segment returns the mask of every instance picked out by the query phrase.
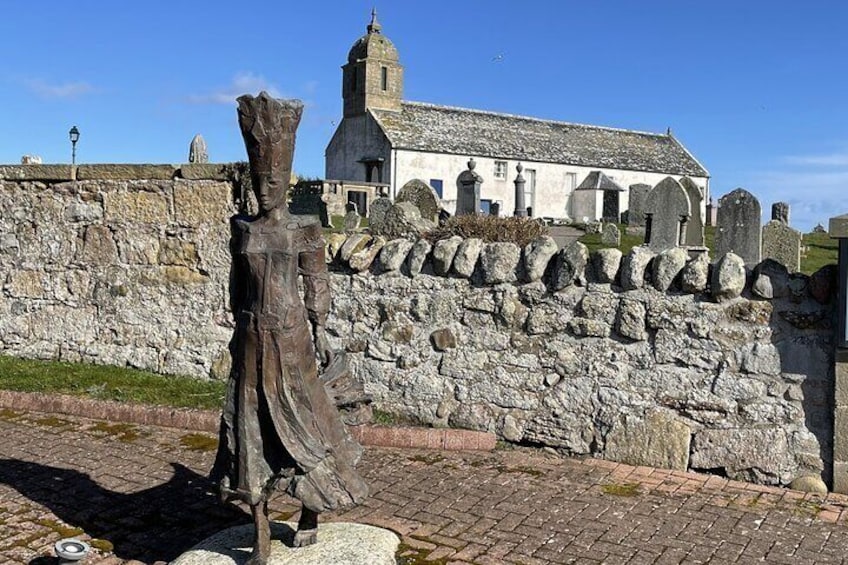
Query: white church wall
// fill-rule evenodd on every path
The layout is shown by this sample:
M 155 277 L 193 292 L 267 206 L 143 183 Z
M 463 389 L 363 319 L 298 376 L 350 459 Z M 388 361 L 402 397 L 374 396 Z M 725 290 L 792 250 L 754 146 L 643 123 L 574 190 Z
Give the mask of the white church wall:
M 448 211 L 453 212 L 451 204 L 455 205 L 457 194 L 456 180 L 459 174 L 466 169 L 469 157 L 473 157 L 476 163 L 475 171 L 484 179 L 481 188 L 481 200 L 500 201 L 502 214 L 511 215 L 514 209 L 514 183 L 518 161 L 477 156 L 459 155 L 403 150 L 396 150 L 397 164 L 392 170 L 396 177 L 391 179 L 393 195 L 408 181 L 417 178 L 429 183 L 434 179 L 442 181 L 442 198 Z M 535 190 L 532 201 L 525 201 L 526 206 L 532 206 L 533 217 L 569 218 L 580 220 L 585 215 L 591 220 L 600 219 L 602 211 L 602 193 L 594 191 L 587 192 L 595 198 L 593 202 L 583 202 L 578 193 L 573 191 L 592 171 L 600 171 L 626 189 L 633 184 L 643 183 L 654 186 L 669 175 L 678 180 L 683 176 L 661 173 L 523 161 L 525 184 L 525 191 L 530 192 L 528 169 L 535 171 Z M 691 177 L 707 196 L 701 204 L 704 212 L 708 196 L 708 179 L 704 177 Z M 504 179 L 495 178 L 495 161 L 506 161 L 506 174 Z M 620 197 L 620 211 L 627 210 L 630 195 L 626 190 Z

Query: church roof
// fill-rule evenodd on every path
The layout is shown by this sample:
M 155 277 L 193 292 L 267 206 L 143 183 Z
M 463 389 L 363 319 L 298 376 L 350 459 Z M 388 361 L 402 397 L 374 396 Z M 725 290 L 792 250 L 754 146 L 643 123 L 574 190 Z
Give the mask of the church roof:
M 601 190 L 624 191 L 625 189 L 620 186 L 601 171 L 591 171 L 576 189 L 577 190 Z
M 702 177 L 709 176 L 705 168 L 670 134 L 658 134 L 538 119 L 534 118 L 413 102 L 403 102 L 401 112 L 369 108 L 394 148 L 421 151 L 539 162 L 549 162 L 601 168 L 647 171 Z

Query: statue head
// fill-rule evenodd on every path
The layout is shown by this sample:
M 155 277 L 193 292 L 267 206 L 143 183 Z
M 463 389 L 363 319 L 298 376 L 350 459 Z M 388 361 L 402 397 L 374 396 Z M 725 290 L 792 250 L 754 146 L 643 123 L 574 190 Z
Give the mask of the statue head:
M 282 100 L 273 98 L 264 91 L 257 96 L 245 95 L 238 97 L 238 118 L 248 155 L 252 183 L 260 209 L 260 215 L 264 215 L 273 210 L 281 207 L 285 211 L 288 190 L 291 174 L 296 130 L 302 115 L 303 105 L 300 100 Z

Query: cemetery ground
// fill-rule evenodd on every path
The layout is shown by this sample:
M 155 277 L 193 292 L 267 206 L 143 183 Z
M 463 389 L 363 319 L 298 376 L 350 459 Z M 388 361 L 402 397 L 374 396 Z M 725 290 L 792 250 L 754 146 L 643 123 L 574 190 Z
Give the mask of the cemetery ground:
M 329 520 L 348 520 L 389 528 L 401 535 L 400 564 L 465 565 L 575 563 L 844 563 L 848 545 L 848 496 L 832 494 L 820 495 L 730 481 L 717 476 L 631 466 L 594 459 L 567 458 L 544 450 L 500 444 L 494 451 L 456 451 L 368 447 L 360 467 L 373 492 L 365 505 L 325 517 Z M 107 565 L 166 562 L 215 531 L 251 520 L 244 508 L 219 504 L 206 477 L 216 446 L 215 434 L 7 408 L 0 411 L 0 553 L 0 563 L 53 565 L 51 546 L 61 537 L 80 536 L 95 548 L 87 563 Z M 24 382 L 38 381 L 37 389 L 134 402 L 213 408 L 219 400 L 218 389 L 195 388 L 200 383 L 122 369 L 0 358 L 0 388 L 25 388 Z M 297 519 L 297 506 L 293 500 L 281 494 L 272 500 L 273 519 Z M 168 393 L 161 395 L 142 389 L 165 389 Z

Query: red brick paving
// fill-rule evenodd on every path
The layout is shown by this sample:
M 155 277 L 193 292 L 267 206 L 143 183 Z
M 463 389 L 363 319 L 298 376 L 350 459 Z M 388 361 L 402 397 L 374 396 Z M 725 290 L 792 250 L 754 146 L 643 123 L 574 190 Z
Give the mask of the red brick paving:
M 402 535 L 405 552 L 426 562 L 459 565 L 576 563 L 580 564 L 747 563 L 808 564 L 843 563 L 848 552 L 848 497 L 837 495 L 820 496 L 729 481 L 718 477 L 629 466 L 598 460 L 565 459 L 530 449 L 498 450 L 490 453 L 368 447 L 360 468 L 373 488 L 367 504 L 326 518 L 362 522 L 390 528 Z M 123 426 L 75 417 L 4 410 L 0 414 L 0 563 L 52 564 L 52 544 L 63 535 L 80 533 L 100 549 L 87 563 L 107 565 L 166 562 L 216 530 L 249 520 L 240 508 L 219 506 L 205 477 L 214 453 L 192 449 L 182 443 L 189 431 L 133 425 Z M 282 520 L 298 510 L 293 501 L 281 495 L 272 502 L 272 515 Z

